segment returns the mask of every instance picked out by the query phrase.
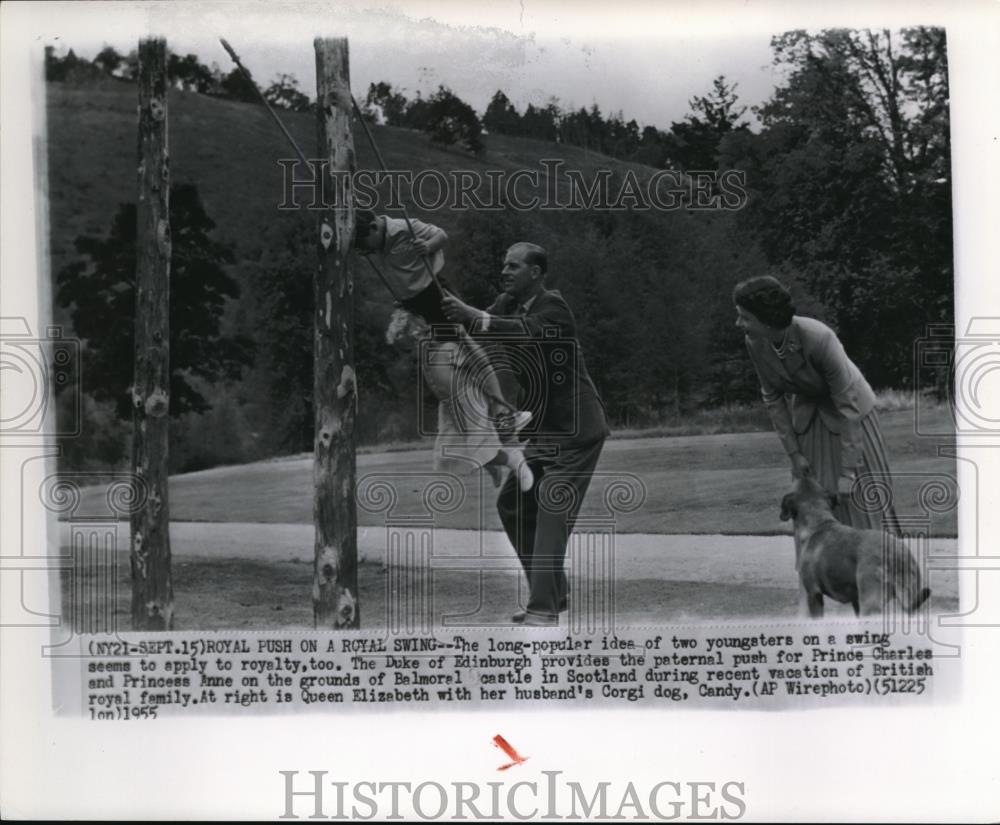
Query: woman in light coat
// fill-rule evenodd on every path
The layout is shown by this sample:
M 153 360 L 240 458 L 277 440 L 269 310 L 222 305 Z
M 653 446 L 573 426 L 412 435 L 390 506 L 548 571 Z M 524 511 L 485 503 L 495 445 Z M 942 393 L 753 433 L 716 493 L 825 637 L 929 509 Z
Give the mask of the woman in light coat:
M 794 478 L 811 473 L 827 491 L 836 496 L 835 516 L 843 523 L 860 529 L 886 529 L 899 535 L 900 530 L 893 506 L 891 474 L 887 452 L 875 408 L 875 394 L 857 367 L 848 357 L 835 333 L 819 320 L 795 315 L 790 293 L 779 281 L 766 275 L 739 282 L 732 295 L 737 309 L 737 327 L 744 331 L 746 344 L 760 382 L 762 395 L 777 434 L 788 456 Z

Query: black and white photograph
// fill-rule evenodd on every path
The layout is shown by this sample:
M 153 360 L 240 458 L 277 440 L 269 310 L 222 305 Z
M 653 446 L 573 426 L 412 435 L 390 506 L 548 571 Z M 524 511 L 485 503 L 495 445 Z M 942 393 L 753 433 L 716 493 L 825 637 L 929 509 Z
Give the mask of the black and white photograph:
M 165 42 L 52 42 L 45 53 L 52 317 L 77 356 L 55 397 L 61 449 L 52 493 L 81 492 L 60 523 L 108 515 L 107 480 L 131 483 L 113 616 L 121 629 L 383 628 L 398 611 L 416 626 L 526 624 L 614 620 L 617 625 L 797 615 L 799 581 L 781 505 L 796 479 L 813 478 L 815 502 L 784 517 L 894 534 L 920 515 L 933 558 L 955 553 L 956 477 L 947 369 L 914 363 L 914 344 L 941 351 L 955 340 L 931 335 L 954 324 L 947 33 L 940 27 L 775 32 L 772 37 L 686 45 L 711 76 L 621 94 L 663 44 L 590 55 L 586 43 L 546 47 L 498 30 L 459 31 L 375 9 L 345 15 L 346 41 L 314 47 L 327 89 L 313 90 L 313 42 L 279 47 L 206 38 L 199 54 Z M 819 547 L 810 599 L 881 611 L 883 571 L 827 570 Z M 919 609 L 926 559 L 907 563 L 887 589 L 906 611 Z M 928 606 L 933 613 L 958 611 L 953 569 L 937 569 Z M 551 87 L 517 64 L 535 60 L 561 70 Z M 589 557 L 595 566 L 578 599 L 567 581 Z M 602 65 L 613 62 L 619 77 L 599 85 Z M 574 538 L 573 521 L 603 543 Z
M 37 712 L 64 735 L 58 754 L 3 748 L 5 808 L 21 816 L 493 819 L 991 819 L 986 789 L 997 777 L 973 744 L 996 732 L 996 714 L 980 716 L 958 774 L 939 765 L 965 707 L 990 684 L 970 669 L 995 630 L 990 481 L 997 427 L 995 255 L 990 198 L 996 183 L 997 12 L 992 7 L 705 4 L 521 3 L 435 3 L 28 3 L 5 6 L 2 361 L 3 633 L 18 654 L 4 663 L 5 715 L 41 681 Z M 155 736 L 185 792 L 172 801 L 153 790 L 153 763 L 137 768 L 143 794 L 101 803 L 96 780 L 73 779 L 86 806 L 11 790 L 28 765 L 67 765 L 93 730 L 109 772 L 132 769 L 128 750 Z M 792 796 L 767 756 L 769 741 L 800 784 Z M 228 753 L 217 797 L 196 776 Z M 432 764 L 394 750 L 396 739 L 435 756 Z

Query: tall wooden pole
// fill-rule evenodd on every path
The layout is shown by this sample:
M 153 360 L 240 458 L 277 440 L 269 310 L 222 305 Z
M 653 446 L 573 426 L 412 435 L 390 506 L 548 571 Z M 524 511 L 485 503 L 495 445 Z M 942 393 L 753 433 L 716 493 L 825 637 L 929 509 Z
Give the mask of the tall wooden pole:
M 355 496 L 356 469 L 355 428 L 357 409 L 357 389 L 354 365 L 354 283 L 347 263 L 355 224 L 350 176 L 356 169 L 351 124 L 348 42 L 345 38 L 315 39 L 317 82 L 317 114 L 318 156 L 328 160 L 325 208 L 318 220 L 318 266 L 315 279 L 314 403 L 315 407 L 314 480 L 315 560 L 313 598 L 316 627 L 360 628 L 360 609 L 357 584 L 357 518 Z
M 136 297 L 134 382 L 132 392 L 133 425 L 132 470 L 146 494 L 144 503 L 132 511 L 131 522 L 130 564 L 132 576 L 132 625 L 135 630 L 171 630 L 173 614 L 168 496 L 169 351 L 169 282 L 171 247 L 168 206 L 169 190 L 169 164 L 167 134 L 167 60 L 165 39 L 151 38 L 140 41 L 138 55 L 138 177 Z

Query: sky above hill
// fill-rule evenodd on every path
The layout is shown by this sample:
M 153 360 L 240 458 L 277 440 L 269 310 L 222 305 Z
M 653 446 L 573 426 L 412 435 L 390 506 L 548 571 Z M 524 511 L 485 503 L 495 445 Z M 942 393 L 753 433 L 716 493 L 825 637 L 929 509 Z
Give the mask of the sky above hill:
M 545 105 L 554 96 L 563 108 L 598 105 L 604 114 L 621 111 L 626 118 L 665 128 L 688 113 L 690 97 L 709 93 L 714 78 L 722 74 L 737 84 L 742 104 L 754 106 L 768 99 L 781 76 L 771 62 L 770 37 L 793 28 L 895 26 L 927 22 L 913 18 L 918 9 L 862 5 L 846 0 L 836 4 L 719 0 L 701 3 L 640 0 L 564 2 L 553 0 L 492 0 L 488 3 L 452 0 L 349 0 L 345 2 L 86 3 L 40 3 L 36 23 L 39 41 L 91 58 L 105 43 L 128 53 L 141 35 L 152 32 L 165 35 L 172 52 L 196 54 L 202 62 L 228 71 L 233 67 L 217 38 L 226 37 L 262 86 L 281 73 L 293 73 L 308 96 L 315 95 L 314 36 L 348 36 L 350 44 L 352 89 L 362 99 L 370 82 L 385 80 L 411 97 L 447 85 L 482 114 L 494 92 L 502 88 L 522 112 L 526 104 Z
M 549 0 L 493 0 L 489 3 L 362 0 L 334 4 L 304 3 L 47 3 L 37 17 L 39 40 L 90 58 L 106 43 L 127 53 L 144 32 L 165 34 L 172 52 L 197 54 L 204 64 L 215 62 L 226 72 L 232 64 L 216 38 L 227 37 L 260 84 L 266 85 L 279 73 L 293 73 L 308 96 L 316 93 L 312 37 L 343 35 L 350 40 L 352 87 L 357 98 L 364 95 L 370 82 L 386 80 L 412 97 L 418 90 L 427 95 L 444 83 L 482 113 L 495 91 L 502 88 L 521 110 L 529 103 L 544 105 L 555 96 L 563 108 L 598 105 L 604 114 L 621 110 L 626 117 L 665 128 L 689 111 L 689 98 L 707 93 L 720 73 L 736 83 L 743 104 L 760 104 L 769 97 L 780 76 L 771 64 L 770 36 L 805 24 L 832 25 L 838 21 L 804 5 L 780 13 L 782 5 L 724 1 L 708 4 L 632 2 L 560 3 Z

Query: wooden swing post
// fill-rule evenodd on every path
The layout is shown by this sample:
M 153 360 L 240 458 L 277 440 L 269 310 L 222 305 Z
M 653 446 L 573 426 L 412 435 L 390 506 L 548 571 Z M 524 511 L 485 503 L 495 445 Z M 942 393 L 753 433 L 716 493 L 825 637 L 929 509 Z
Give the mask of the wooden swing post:
M 315 626 L 342 629 L 360 627 L 360 606 L 358 597 L 356 483 L 356 423 L 358 396 L 354 364 L 354 282 L 348 263 L 355 225 L 351 177 L 356 167 L 351 125 L 348 42 L 345 38 L 315 39 L 317 83 L 317 118 L 318 156 L 329 161 L 326 167 L 316 172 L 330 176 L 321 191 L 335 193 L 334 203 L 325 204 L 318 221 L 318 265 L 315 276 L 314 397 L 316 433 L 314 447 L 314 515 L 315 531 L 313 605 Z
M 171 248 L 169 217 L 169 159 L 167 137 L 167 52 L 165 39 L 153 38 L 140 40 L 138 52 L 138 162 L 137 247 L 134 380 L 131 395 L 133 420 L 132 467 L 137 504 L 131 515 L 130 562 L 132 577 L 131 617 L 133 630 L 172 630 L 173 606 L 168 496 L 169 391 L 170 387 L 169 348 L 169 308 Z

